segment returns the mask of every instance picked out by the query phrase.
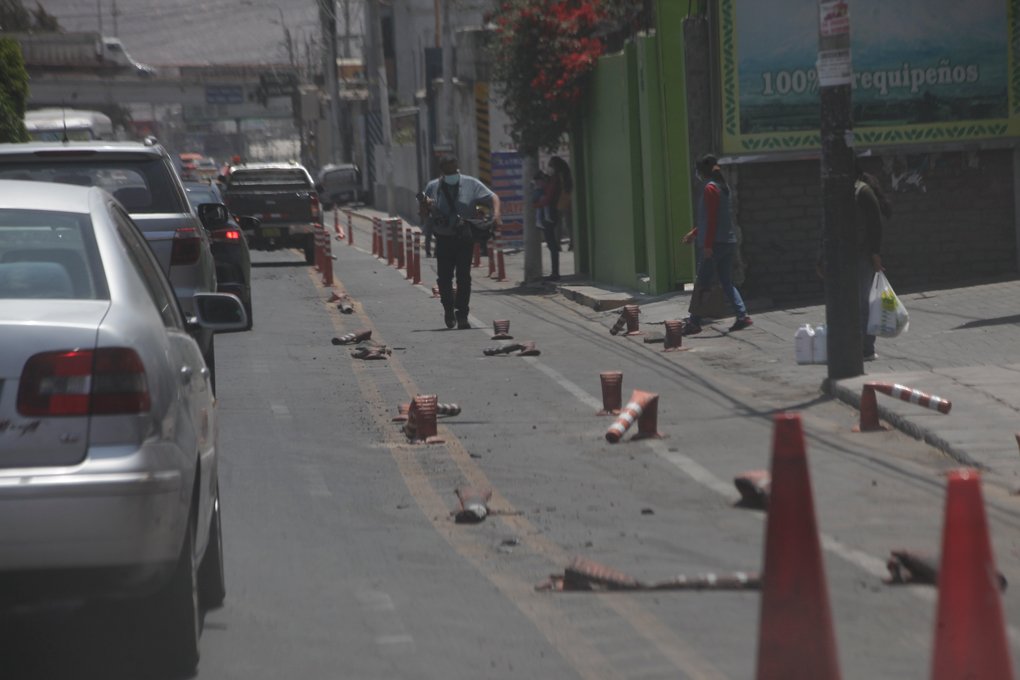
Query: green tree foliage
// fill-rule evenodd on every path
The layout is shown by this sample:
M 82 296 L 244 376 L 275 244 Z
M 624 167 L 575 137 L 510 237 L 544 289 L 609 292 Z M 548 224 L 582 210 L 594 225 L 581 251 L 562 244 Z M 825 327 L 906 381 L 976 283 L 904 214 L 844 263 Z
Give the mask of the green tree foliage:
M 493 59 L 493 78 L 503 98 L 503 107 L 511 121 L 511 134 L 520 151 L 530 154 L 542 149 L 554 150 L 559 147 L 583 103 L 590 72 L 607 48 L 618 49 L 621 38 L 635 31 L 643 18 L 641 0 L 500 0 L 492 19 L 495 25 L 495 38 L 490 47 Z
M 37 2 L 34 10 L 27 10 L 21 0 L 0 0 L 0 26 L 4 31 L 15 32 L 26 32 L 30 31 L 43 32 L 55 32 L 60 30 L 58 19 L 47 12 L 41 4 Z
M 24 118 L 29 91 L 29 80 L 20 47 L 14 40 L 0 36 L 0 142 L 21 142 L 28 141 L 29 137 L 24 124 Z

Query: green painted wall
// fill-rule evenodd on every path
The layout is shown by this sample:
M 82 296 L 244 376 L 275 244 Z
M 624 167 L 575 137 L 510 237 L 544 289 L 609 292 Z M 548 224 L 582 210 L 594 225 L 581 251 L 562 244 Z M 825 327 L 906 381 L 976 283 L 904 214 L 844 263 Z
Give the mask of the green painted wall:
M 683 13 L 674 11 L 679 3 L 662 2 L 659 33 L 637 38 L 620 53 L 601 58 L 593 76 L 593 83 L 574 158 L 578 187 L 575 206 L 577 237 L 575 252 L 577 271 L 587 273 L 595 282 L 656 294 L 669 292 L 694 279 L 691 247 L 680 245 L 680 238 L 692 225 L 689 175 L 682 33 Z M 639 280 L 642 275 L 650 277 L 646 284 Z
M 683 32 L 683 21 L 690 7 L 674 0 L 658 0 L 656 7 L 659 68 L 659 87 L 662 99 L 663 118 L 661 147 L 664 151 L 665 231 L 669 234 L 667 243 L 663 247 L 669 252 L 670 289 L 675 289 L 684 283 L 692 282 L 694 278 L 694 259 L 693 246 L 680 244 L 680 240 L 693 224 L 693 209 L 691 193 L 692 169 L 689 165 L 688 120 Z
M 642 214 L 640 144 L 637 134 L 639 127 L 635 103 L 631 95 L 633 80 L 627 76 L 634 58 L 634 49 L 630 48 L 621 53 L 602 58 L 595 72 L 585 124 L 584 176 L 586 187 L 586 233 L 591 276 L 596 282 L 636 289 L 637 225 Z

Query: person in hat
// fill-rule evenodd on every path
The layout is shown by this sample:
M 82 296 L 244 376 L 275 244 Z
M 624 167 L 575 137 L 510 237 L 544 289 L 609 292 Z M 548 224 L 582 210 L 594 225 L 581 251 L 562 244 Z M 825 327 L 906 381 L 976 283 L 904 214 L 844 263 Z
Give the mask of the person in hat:
M 706 154 L 699 159 L 696 165 L 696 176 L 703 185 L 697 200 L 696 225 L 682 238 L 685 245 L 695 241 L 700 256 L 697 264 L 696 285 L 703 290 L 709 289 L 717 278 L 727 300 L 734 310 L 736 319 L 728 330 L 737 331 L 750 327 L 753 322 L 746 309 L 743 299 L 732 281 L 732 265 L 737 251 L 737 238 L 733 217 L 730 188 L 719 166 L 717 157 L 712 154 Z M 701 317 L 692 312 L 684 323 L 682 335 L 692 335 L 701 332 Z
M 471 290 L 471 270 L 475 241 L 470 229 L 464 227 L 462 219 L 478 219 L 478 207 L 487 208 L 495 225 L 501 224 L 500 200 L 493 191 L 477 178 L 459 173 L 457 158 L 445 155 L 439 162 L 440 177 L 432 180 L 425 186 L 423 204 L 426 215 L 426 231 L 435 236 L 435 251 L 437 270 L 437 283 L 444 312 L 444 321 L 447 328 L 467 329 L 471 326 L 468 319 Z M 456 280 L 456 296 L 453 290 L 453 280 Z

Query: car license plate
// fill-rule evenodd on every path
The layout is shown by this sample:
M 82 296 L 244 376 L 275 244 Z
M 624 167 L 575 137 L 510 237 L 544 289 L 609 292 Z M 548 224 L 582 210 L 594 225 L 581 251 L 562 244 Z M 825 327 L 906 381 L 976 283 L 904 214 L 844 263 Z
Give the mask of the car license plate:
M 265 228 L 261 230 L 261 237 L 278 237 L 280 234 L 280 230 L 277 228 Z

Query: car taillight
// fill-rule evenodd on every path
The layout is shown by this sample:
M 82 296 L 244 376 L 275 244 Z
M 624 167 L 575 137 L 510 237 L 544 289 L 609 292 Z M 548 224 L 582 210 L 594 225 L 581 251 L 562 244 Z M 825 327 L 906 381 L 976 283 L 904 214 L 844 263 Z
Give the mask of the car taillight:
M 223 232 L 222 233 L 223 238 L 230 240 L 239 240 L 241 236 L 240 231 L 231 229 Z
M 318 221 L 321 217 L 321 209 L 319 199 L 316 193 L 312 193 L 310 196 L 311 213 L 313 220 Z
M 96 350 L 72 350 L 40 353 L 33 356 L 26 362 L 21 375 L 17 400 L 17 411 L 24 416 L 69 416 L 125 414 L 147 412 L 151 405 L 144 365 L 136 352 L 128 348 L 103 348 Z
M 201 250 L 201 238 L 195 228 L 181 228 L 176 230 L 172 245 L 171 262 L 171 266 L 176 265 L 189 265 L 198 262 Z

